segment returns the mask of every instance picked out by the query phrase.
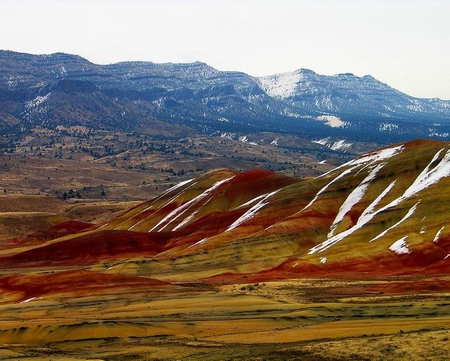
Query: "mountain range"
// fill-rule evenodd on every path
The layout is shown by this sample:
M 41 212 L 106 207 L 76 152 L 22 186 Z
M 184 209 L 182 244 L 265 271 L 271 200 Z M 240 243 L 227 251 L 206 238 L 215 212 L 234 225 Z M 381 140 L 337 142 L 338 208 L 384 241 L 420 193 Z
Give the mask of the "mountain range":
M 90 269 L 97 272 L 153 277 L 166 282 L 236 282 L 244 277 L 250 281 L 263 281 L 304 276 L 330 276 L 373 277 L 378 275 L 448 274 L 450 265 L 450 241 L 448 225 L 448 206 L 450 191 L 450 143 L 420 140 L 397 144 L 365 154 L 316 178 L 298 179 L 263 170 L 255 170 L 242 173 L 221 169 L 179 183 L 158 196 L 133 208 L 119 216 L 100 224 L 65 222 L 48 229 L 3 243 L 0 252 L 0 268 L 5 269 Z
M 185 127 L 186 132 L 193 131 L 205 134 L 238 133 L 242 135 L 252 131 L 267 131 L 293 134 L 310 139 L 344 136 L 348 139 L 378 141 L 380 145 L 419 137 L 424 138 L 449 139 L 450 100 L 413 98 L 367 75 L 359 77 L 349 73 L 330 76 L 320 75 L 311 70 L 301 69 L 293 72 L 262 77 L 254 77 L 241 72 L 219 71 L 204 63 L 199 62 L 183 64 L 158 64 L 150 62 L 125 62 L 107 65 L 98 65 L 78 56 L 60 53 L 48 55 L 34 55 L 0 50 L 0 134 L 21 137 L 35 127 L 54 128 L 61 125 L 67 126 L 82 125 L 95 129 L 143 130 L 159 122 Z

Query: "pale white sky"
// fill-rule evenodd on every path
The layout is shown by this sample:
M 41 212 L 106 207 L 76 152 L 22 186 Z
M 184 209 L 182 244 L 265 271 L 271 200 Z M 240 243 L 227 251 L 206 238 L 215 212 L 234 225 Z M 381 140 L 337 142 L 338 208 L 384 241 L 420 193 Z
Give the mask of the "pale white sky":
M 368 74 L 412 96 L 450 99 L 450 0 L 219 0 L 0 0 L 0 48 L 37 54 L 64 52 L 80 55 L 95 63 L 102 64 L 128 60 L 139 60 L 159 62 L 180 62 L 203 61 L 220 70 L 238 70 L 257 76 L 309 68 L 320 74 L 333 74 L 350 72 L 360 76 Z

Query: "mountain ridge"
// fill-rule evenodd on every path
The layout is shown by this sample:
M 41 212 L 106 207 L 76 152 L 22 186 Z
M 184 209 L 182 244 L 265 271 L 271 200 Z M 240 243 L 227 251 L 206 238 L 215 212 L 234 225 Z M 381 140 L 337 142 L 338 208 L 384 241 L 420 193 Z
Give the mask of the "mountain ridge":
M 420 137 L 443 139 L 450 137 L 448 126 L 450 119 L 450 101 L 435 99 L 425 99 L 415 98 L 398 91 L 368 75 L 361 77 L 348 73 L 329 76 L 316 74 L 313 70 L 301 69 L 291 72 L 261 77 L 254 77 L 238 71 L 219 71 L 203 62 L 183 63 L 123 62 L 105 65 L 94 64 L 79 56 L 60 53 L 49 55 L 34 55 L 0 50 L 0 102 L 3 110 L 0 116 L 1 131 L 5 133 L 13 131 L 21 133 L 37 125 L 51 126 L 62 121 L 66 125 L 90 124 L 94 127 L 104 126 L 125 129 L 135 129 L 140 119 L 156 118 L 166 122 L 182 124 L 207 134 L 224 131 L 273 131 L 298 134 L 310 138 L 342 135 L 357 139 L 380 139 L 387 143 Z M 96 90 L 88 93 L 83 101 L 65 96 L 68 90 L 59 88 L 54 85 L 63 80 L 69 82 L 83 81 L 85 86 Z M 53 116 L 61 113 L 65 116 Z
M 101 68 L 110 68 L 126 66 L 135 66 L 139 69 L 143 66 L 150 68 L 166 67 L 168 68 L 175 67 L 198 68 L 207 68 L 212 73 L 244 74 L 254 79 L 260 79 L 272 77 L 278 77 L 297 73 L 308 74 L 328 78 L 355 78 L 361 80 L 367 79 L 374 80 L 381 85 L 386 86 L 402 94 L 409 95 L 405 92 L 396 89 L 368 74 L 358 76 L 350 72 L 342 73 L 338 73 L 331 75 L 322 75 L 309 68 L 299 68 L 295 70 L 268 75 L 256 76 L 249 75 L 244 72 L 236 70 L 232 70 L 222 71 L 217 69 L 202 61 L 186 62 L 182 63 L 172 62 L 159 62 L 135 60 L 129 60 L 112 63 L 97 64 L 92 62 L 81 56 L 74 54 L 59 52 L 48 54 L 35 54 L 19 52 L 11 50 L 0 50 L 0 59 L 10 56 L 15 60 L 23 60 L 23 58 L 33 60 L 38 64 L 42 63 L 46 63 L 50 60 L 55 60 L 55 66 L 65 61 L 70 62 L 77 60 L 85 64 Z M 448 100 L 436 97 L 423 98 L 412 96 L 410 97 L 418 99 L 439 100 L 446 101 Z

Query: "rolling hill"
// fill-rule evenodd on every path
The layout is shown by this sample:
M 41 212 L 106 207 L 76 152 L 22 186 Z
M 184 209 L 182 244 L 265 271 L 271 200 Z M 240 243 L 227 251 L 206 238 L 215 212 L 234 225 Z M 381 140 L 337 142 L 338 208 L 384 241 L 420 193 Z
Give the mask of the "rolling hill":
M 450 192 L 450 144 L 436 141 L 417 140 L 388 147 L 366 154 L 315 178 L 298 179 L 263 170 L 256 170 L 240 173 L 227 170 L 216 170 L 178 184 L 158 196 L 100 225 L 82 224 L 60 235 L 55 225 L 47 234 L 39 231 L 39 239 L 31 235 L 12 242 L 0 252 L 0 268 L 91 268 L 101 272 L 155 277 L 161 280 L 191 282 L 201 280 L 216 282 L 232 282 L 243 277 L 258 280 L 285 279 L 300 276 L 341 274 L 362 276 L 448 273 L 450 264 L 450 244 L 447 203 Z

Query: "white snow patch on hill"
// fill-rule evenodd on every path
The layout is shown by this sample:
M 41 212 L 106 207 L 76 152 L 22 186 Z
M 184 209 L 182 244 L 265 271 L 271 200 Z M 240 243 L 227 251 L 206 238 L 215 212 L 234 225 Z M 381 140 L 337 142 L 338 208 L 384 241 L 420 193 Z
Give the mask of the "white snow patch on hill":
M 359 218 L 356 224 L 352 227 L 342 232 L 311 248 L 308 254 L 313 254 L 317 252 L 321 252 L 329 248 L 343 239 L 356 231 L 361 228 L 366 224 L 373 218 L 377 215 L 379 211 L 375 211 L 376 205 L 388 194 L 395 184 L 395 180 L 371 203 Z
M 405 236 L 400 239 L 392 244 L 389 248 L 389 249 L 397 254 L 409 254 L 410 252 L 408 245 L 406 241 L 406 240 L 408 236 Z
M 42 299 L 42 297 L 32 297 L 30 298 L 29 298 L 25 300 L 20 302 L 20 304 L 26 303 L 36 300 Z
M 367 163 L 373 163 L 388 159 L 394 156 L 399 153 L 403 150 L 403 146 L 401 145 L 399 146 L 390 148 L 386 148 L 370 154 L 361 157 L 346 163 L 347 165 L 352 164 L 350 165 L 355 165 Z
M 211 194 L 212 192 L 223 184 L 235 177 L 231 177 L 226 179 L 216 182 L 213 186 L 209 188 L 202 193 L 191 200 L 185 203 L 171 212 L 162 219 L 152 228 L 147 232 L 151 232 L 155 230 L 159 227 L 163 226 L 157 231 L 160 232 L 170 224 L 181 216 L 193 205 L 199 202 Z
M 189 246 L 188 249 L 204 243 L 208 238 L 204 238 L 199 241 Z
M 336 177 L 330 182 L 320 189 L 318 193 L 316 195 L 300 212 L 301 212 L 308 208 L 317 200 L 320 195 L 326 191 L 328 187 L 340 179 L 353 171 L 355 167 L 353 167 L 343 171 L 341 174 Z
M 415 212 L 420 202 L 419 200 L 414 206 L 410 208 L 405 216 L 399 221 L 392 226 L 388 228 L 369 241 L 370 242 L 372 242 L 381 238 L 385 236 L 388 232 L 396 227 L 412 216 Z M 377 213 L 382 212 L 380 211 L 388 208 L 384 207 L 379 211 Z
M 434 243 L 438 243 L 440 236 L 442 233 L 445 227 L 446 226 L 442 226 L 438 231 L 435 236 L 433 240 Z
M 405 191 L 401 196 L 395 199 L 385 206 L 375 211 L 375 205 L 391 190 L 395 183 L 391 183 L 369 207 L 363 213 L 358 220 L 356 225 L 332 237 L 310 249 L 309 254 L 313 254 L 317 252 L 322 252 L 351 234 L 366 224 L 377 215 L 385 211 L 398 205 L 407 199 L 414 196 L 421 191 L 435 184 L 444 177 L 450 176 L 450 149 L 444 156 L 440 162 L 431 170 L 431 167 L 439 158 L 444 149 L 442 149 L 435 154 L 430 162 L 409 187 Z M 344 165 L 336 169 L 346 166 L 353 166 L 350 170 L 360 164 L 373 163 L 390 158 L 400 152 L 404 148 L 401 146 L 391 148 L 387 148 L 349 162 Z M 369 241 L 372 242 L 381 238 L 388 232 L 402 223 L 414 214 L 420 202 L 411 207 L 404 217 L 392 226 L 385 230 Z M 348 169 L 342 173 L 346 173 Z
M 344 218 L 347 213 L 352 209 L 354 205 L 358 203 L 364 196 L 369 186 L 371 181 L 375 178 L 378 171 L 382 168 L 384 164 L 380 164 L 373 169 L 369 174 L 349 195 L 344 202 L 340 208 L 336 217 L 330 229 L 328 236 L 328 238 L 332 237 L 339 224 Z
M 349 166 L 359 166 L 357 165 L 368 163 L 367 165 L 373 164 L 383 160 L 386 160 L 394 156 L 399 153 L 404 149 L 401 145 L 396 147 L 390 148 L 386 148 L 366 155 L 356 159 L 352 160 L 333 169 L 317 177 L 319 178 L 328 176 L 336 171 Z M 323 141 L 325 138 L 319 141 Z
M 348 143 L 344 140 L 340 140 L 338 141 L 333 143 L 330 147 L 330 149 L 335 150 L 341 150 L 346 149 L 352 146 L 353 145 L 352 143 Z
M 410 197 L 427 188 L 433 185 L 442 179 L 442 178 L 450 176 L 450 150 L 448 150 L 441 161 L 432 169 L 430 169 L 433 163 L 437 160 L 444 149 L 442 149 L 436 153 L 433 158 L 424 170 L 420 174 L 409 188 L 407 189 L 402 197 L 406 198 Z
M 314 140 L 311 142 L 325 146 L 329 141 L 331 139 L 328 137 L 326 138 L 325 138 L 317 140 Z
M 235 228 L 243 223 L 248 220 L 254 217 L 255 214 L 261 209 L 269 203 L 265 201 L 278 192 L 278 190 L 267 194 L 257 203 L 248 210 L 240 217 L 228 227 L 226 231 L 229 231 Z
M 329 137 L 321 139 L 311 141 L 314 143 L 319 144 L 336 151 L 337 150 L 343 150 L 348 148 L 352 146 L 354 144 L 350 143 L 346 143 L 348 142 L 345 140 L 332 141 Z

